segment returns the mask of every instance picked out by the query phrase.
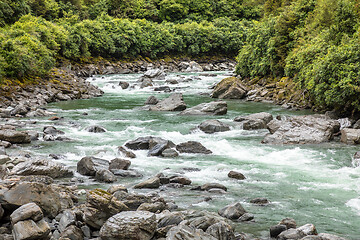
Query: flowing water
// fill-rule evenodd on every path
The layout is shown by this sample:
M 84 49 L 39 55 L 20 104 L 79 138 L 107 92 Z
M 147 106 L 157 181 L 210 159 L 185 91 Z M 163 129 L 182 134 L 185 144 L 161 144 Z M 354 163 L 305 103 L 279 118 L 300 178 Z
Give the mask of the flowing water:
M 122 90 L 118 84 L 120 80 L 135 83 L 140 74 L 118 75 L 98 76 L 88 80 L 99 87 L 105 92 L 103 97 L 93 99 L 62 102 L 49 105 L 48 109 L 64 118 L 55 125 L 58 129 L 63 130 L 72 141 L 68 142 L 47 142 L 39 141 L 27 148 L 38 155 L 47 155 L 52 153 L 65 155 L 59 161 L 75 169 L 77 163 L 82 157 L 91 155 L 110 160 L 119 156 L 116 149 L 127 141 L 143 136 L 156 136 L 171 140 L 176 144 L 190 140 L 199 141 L 214 153 L 210 155 L 183 154 L 177 158 L 171 159 L 155 157 L 147 157 L 147 151 L 136 151 L 137 158 L 133 159 L 131 167 L 142 173 L 145 179 L 160 172 L 167 174 L 181 173 L 192 179 L 192 185 L 198 185 L 210 182 L 218 182 L 228 187 L 228 193 L 219 195 L 189 190 L 189 187 L 159 191 L 164 198 L 174 200 L 181 209 L 195 208 L 215 211 L 230 203 L 241 202 L 245 209 L 256 217 L 254 222 L 236 224 L 236 230 L 250 233 L 257 237 L 266 238 L 269 234 L 269 227 L 276 224 L 285 217 L 295 218 L 299 226 L 308 223 L 313 223 L 319 232 L 333 233 L 351 239 L 360 239 L 360 168 L 352 159 L 353 154 L 358 148 L 338 143 L 315 145 L 272 146 L 259 143 L 268 130 L 246 131 L 232 122 L 235 116 L 265 111 L 277 115 L 312 114 L 304 111 L 291 111 L 272 104 L 249 102 L 238 100 L 228 100 L 228 113 L 223 116 L 179 116 L 177 112 L 153 112 L 138 110 L 149 96 L 154 95 L 160 99 L 170 94 L 154 92 L 152 88 L 133 88 Z M 216 77 L 201 76 L 200 79 L 175 85 L 177 92 L 182 92 L 188 107 L 213 100 L 201 93 L 210 93 L 209 87 L 224 78 L 227 73 L 218 72 Z M 212 134 L 206 134 L 194 128 L 203 121 L 212 118 L 221 120 L 232 125 L 231 131 Z M 89 133 L 83 129 L 95 123 L 108 129 L 106 133 Z M 272 203 L 266 206 L 255 206 L 248 202 L 255 197 L 265 197 Z M 230 179 L 226 176 L 230 170 L 237 170 L 246 176 L 245 180 Z M 89 179 L 79 187 L 87 188 L 102 187 L 106 189 L 107 185 L 94 182 Z M 130 187 L 142 179 L 122 179 L 117 182 Z M 43 126 L 55 123 L 39 117 L 37 127 L 40 132 Z M 197 168 L 201 171 L 188 171 L 183 168 Z M 203 201 L 206 196 L 212 196 L 212 201 Z M 163 81 L 155 81 L 157 85 L 163 85 Z M 199 74 L 181 74 L 186 77 Z M 173 78 L 176 74 L 171 74 L 166 78 Z

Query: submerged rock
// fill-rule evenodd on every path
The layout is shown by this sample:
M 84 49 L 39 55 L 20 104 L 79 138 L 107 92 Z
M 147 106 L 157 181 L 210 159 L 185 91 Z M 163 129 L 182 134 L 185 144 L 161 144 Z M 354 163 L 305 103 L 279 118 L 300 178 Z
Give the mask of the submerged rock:
M 230 77 L 224 79 L 217 84 L 214 89 L 211 95 L 212 98 L 233 99 L 241 99 L 245 98 L 248 90 L 247 89 L 244 85 L 241 80 L 235 77 Z
M 227 103 L 224 101 L 213 101 L 215 102 L 203 103 L 202 103 L 198 105 L 191 108 L 189 108 L 181 112 L 180 115 L 223 115 L 227 113 Z
M 231 178 L 237 179 L 239 180 L 243 180 L 247 178 L 241 173 L 236 171 L 231 171 L 228 173 L 228 177 Z

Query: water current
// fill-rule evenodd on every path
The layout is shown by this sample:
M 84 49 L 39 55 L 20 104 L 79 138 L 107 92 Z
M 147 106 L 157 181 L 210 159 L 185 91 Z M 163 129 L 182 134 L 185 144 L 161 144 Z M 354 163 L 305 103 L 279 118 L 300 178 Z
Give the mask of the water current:
M 136 151 L 137 158 L 133 159 L 131 167 L 145 175 L 142 179 L 125 178 L 117 181 L 131 189 L 133 185 L 160 172 L 169 175 L 175 173 L 183 174 L 192 180 L 192 185 L 198 185 L 210 182 L 218 182 L 228 187 L 228 194 L 212 194 L 204 192 L 190 191 L 189 187 L 159 191 L 164 198 L 174 200 L 180 209 L 203 209 L 215 211 L 231 203 L 240 202 L 248 212 L 254 214 L 255 222 L 243 223 L 235 223 L 236 230 L 252 234 L 256 237 L 266 238 L 269 234 L 269 228 L 285 217 L 295 218 L 299 226 L 308 223 L 313 223 L 319 232 L 327 232 L 355 240 L 360 239 L 360 167 L 353 161 L 352 156 L 359 148 L 335 142 L 317 145 L 303 145 L 277 146 L 260 144 L 268 130 L 245 131 L 238 125 L 234 124 L 233 120 L 236 116 L 265 111 L 275 115 L 290 115 L 311 114 L 310 112 L 285 110 L 279 106 L 267 103 L 248 102 L 241 100 L 228 100 L 228 114 L 221 116 L 179 116 L 177 112 L 153 112 L 138 110 L 149 96 L 154 95 L 159 99 L 167 97 L 169 93 L 154 92 L 152 87 L 141 89 L 137 87 L 124 90 L 118 85 L 119 81 L 126 81 L 133 85 L 141 75 L 139 74 L 97 76 L 87 80 L 101 88 L 106 93 L 100 98 L 55 103 L 47 106 L 48 110 L 55 112 L 64 119 L 57 123 L 56 127 L 64 132 L 73 141 L 65 142 L 48 142 L 38 141 L 36 149 L 31 144 L 28 149 L 39 155 L 47 155 L 51 153 L 64 155 L 59 161 L 76 170 L 76 162 L 85 156 L 94 156 L 110 160 L 120 156 L 116 148 L 135 138 L 150 135 L 164 138 L 172 141 L 176 144 L 191 140 L 198 141 L 213 152 L 213 155 L 183 154 L 176 158 L 147 157 L 147 151 Z M 188 107 L 213 100 L 206 93 L 212 91 L 208 88 L 222 79 L 229 73 L 225 72 L 216 72 L 217 76 L 201 76 L 193 81 L 180 83 L 171 87 L 184 94 L 184 99 Z M 233 126 L 230 131 L 212 134 L 206 134 L 194 128 L 206 119 L 218 119 Z M 255 206 L 248 202 L 255 197 L 266 197 L 271 203 L 266 206 Z M 97 124 L 107 129 L 106 133 L 90 133 L 85 131 L 85 127 Z M 109 185 L 97 183 L 89 179 L 78 188 L 88 188 L 101 187 L 106 189 Z M 230 179 L 227 175 L 230 170 L 237 170 L 246 176 L 245 180 Z M 42 126 L 54 124 L 45 118 L 38 118 L 37 128 L 41 132 Z M 167 75 L 167 79 L 178 78 L 175 73 Z M 200 74 L 180 74 L 186 78 Z M 188 171 L 183 168 L 196 168 L 200 171 Z M 212 196 L 212 201 L 203 201 L 206 196 Z M 164 81 L 155 81 L 155 85 L 164 85 Z

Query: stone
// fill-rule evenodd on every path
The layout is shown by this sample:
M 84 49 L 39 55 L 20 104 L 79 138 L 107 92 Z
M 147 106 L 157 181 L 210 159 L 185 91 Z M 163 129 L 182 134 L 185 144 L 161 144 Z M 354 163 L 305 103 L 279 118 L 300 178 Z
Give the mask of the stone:
M 43 133 L 46 135 L 51 135 L 53 136 L 62 135 L 66 134 L 63 131 L 59 130 L 52 126 L 45 126 L 43 129 Z
M 9 161 L 12 160 L 8 157 L 10 156 L 4 155 L 0 155 L 0 165 L 4 165 L 5 164 Z
M 186 105 L 183 99 L 183 95 L 180 93 L 174 93 L 169 96 L 169 97 L 164 99 L 160 101 L 155 105 L 151 105 L 149 109 L 151 111 L 182 111 L 186 109 Z
M 143 203 L 138 207 L 137 211 L 147 211 L 155 213 L 158 212 L 163 212 L 161 211 L 165 210 L 166 206 L 164 202 L 157 202 L 153 203 Z
M 206 133 L 211 133 L 220 132 L 229 131 L 230 129 L 229 125 L 223 123 L 218 120 L 207 120 L 203 122 L 202 122 L 198 127 L 200 130 Z
M 236 204 L 229 205 L 219 210 L 218 212 L 220 216 L 233 220 L 237 220 L 238 219 L 247 212 L 245 210 L 240 203 L 234 203 Z
M 26 220 L 30 219 L 36 222 L 41 220 L 44 216 L 43 217 L 43 213 L 40 207 L 34 203 L 27 203 L 16 209 L 10 216 L 11 222 L 13 225 L 20 221 Z
M 177 225 L 184 220 L 184 217 L 182 213 L 180 212 L 170 212 L 168 213 L 167 213 L 158 220 L 158 228 L 161 228 L 174 225 Z
M 160 179 L 158 177 L 154 177 L 152 178 L 151 178 L 134 186 L 135 189 L 150 188 L 159 188 L 160 186 Z
M 65 231 L 68 227 L 75 224 L 76 220 L 76 215 L 73 211 L 69 210 L 65 210 L 62 215 L 59 222 L 58 229 L 60 232 L 61 233 Z
M 188 226 L 184 224 L 180 224 L 180 225 L 172 227 L 168 232 L 166 236 L 166 240 L 212 240 L 216 240 L 216 238 L 207 233 L 200 229 L 197 229 L 191 226 Z
M 135 178 L 144 176 L 142 174 L 135 170 L 125 170 L 113 169 L 112 172 L 114 175 L 125 178 L 128 177 Z
M 254 219 L 254 215 L 250 213 L 244 213 L 242 216 L 237 219 L 237 221 L 244 222 L 248 221 L 252 221 Z
M 143 79 L 141 83 L 140 88 L 150 87 L 153 86 L 153 81 L 150 79 Z
M 94 125 L 92 126 L 86 127 L 85 130 L 89 132 L 97 133 L 101 133 L 106 132 L 106 129 L 98 125 Z
M 161 80 L 165 79 L 166 74 L 163 70 L 159 69 L 151 69 L 147 71 L 143 74 L 143 77 L 148 78 Z
M 212 236 L 216 239 L 221 240 L 235 240 L 234 230 L 233 229 L 230 224 L 227 223 L 223 221 L 216 223 L 207 228 L 206 233 L 207 233 Z
M 181 143 L 177 145 L 176 146 L 176 150 L 180 152 L 181 153 L 194 153 L 207 154 L 211 154 L 212 152 L 212 151 L 204 147 L 201 143 L 194 141 L 189 141 L 187 142 Z
M 27 220 L 25 221 L 20 221 L 13 225 L 13 233 L 15 240 L 29 240 L 40 239 L 38 240 L 44 239 L 48 239 L 48 236 L 50 232 L 50 228 L 48 224 L 45 220 L 40 220 L 42 221 L 35 222 L 32 220 Z
M 2 165 L 0 165 L 0 180 L 1 180 L 5 179 L 8 175 L 8 170 L 6 166 Z
M 251 199 L 250 202 L 251 203 L 258 205 L 265 205 L 269 204 L 269 201 L 265 198 L 253 198 L 255 199 Z
M 159 101 L 155 96 L 152 96 L 148 97 L 149 98 L 145 101 L 145 105 L 156 105 Z
M 129 160 L 119 158 L 115 158 L 110 161 L 109 168 L 110 171 L 114 169 L 128 170 L 131 164 L 131 161 Z
M 360 129 L 360 119 L 359 119 L 354 123 L 353 128 L 356 129 Z
M 74 225 L 70 225 L 61 233 L 60 238 L 59 240 L 68 240 L 66 239 L 73 240 L 84 240 L 84 236 L 82 230 L 76 226 Z
M 287 230 L 282 232 L 278 235 L 277 239 L 282 240 L 287 240 L 300 239 L 306 236 L 311 235 L 317 235 L 317 232 L 315 226 L 311 224 L 307 224 L 295 229 L 293 228 L 291 228 Z
M 321 239 L 322 240 L 346 240 L 346 239 L 332 234 L 324 233 L 319 233 L 318 235 Z
M 170 84 L 178 84 L 179 83 L 178 80 L 174 79 L 168 79 L 164 82 Z
M 297 227 L 296 221 L 294 219 L 290 218 L 286 218 L 282 219 L 279 223 L 280 225 L 284 225 L 288 228 L 286 229 L 295 228 Z
M 188 178 L 184 176 L 175 176 L 170 178 L 170 183 L 178 183 L 184 185 L 190 185 L 192 181 Z
M 95 208 L 91 207 L 86 207 L 82 209 L 84 221 L 86 224 L 95 229 L 99 230 L 101 227 L 110 216 L 108 216 L 108 214 Z
M 109 217 L 122 211 L 127 211 L 129 210 L 127 206 L 115 197 L 109 193 L 103 190 L 99 189 L 95 189 L 93 190 L 88 192 L 87 197 L 87 202 L 89 206 L 99 210 L 103 212 Z
M 95 179 L 100 182 L 111 183 L 116 181 L 117 179 L 115 175 L 109 170 L 105 169 L 99 169 L 101 170 L 97 170 L 95 175 Z
M 163 157 L 170 158 L 178 157 L 179 155 L 177 151 L 173 149 L 169 148 L 167 150 L 166 148 L 163 152 L 162 150 L 161 156 Z
M 118 85 L 123 89 L 127 89 L 128 88 L 130 84 L 129 83 L 124 81 L 120 81 Z
M 270 228 L 270 237 L 275 238 L 282 232 L 286 230 L 287 230 L 287 229 L 286 225 L 278 224 L 279 225 L 275 225 L 271 227 Z
M 117 185 L 111 185 L 107 191 L 108 192 L 111 194 L 113 194 L 118 191 L 121 191 L 128 192 L 127 188 L 123 185 L 119 184 Z
M 231 171 L 228 173 L 228 177 L 231 178 L 237 179 L 239 180 L 243 180 L 247 178 L 241 173 L 236 171 Z
M 19 207 L 23 205 L 31 202 L 35 203 L 42 209 L 45 216 L 55 217 L 61 209 L 60 198 L 59 193 L 53 190 L 50 185 L 37 182 L 18 182 L 9 189 L 5 188 L 0 189 L 0 204 L 5 207 L 9 208 L 14 207 Z M 18 197 L 21 196 L 21 198 Z
M 227 191 L 227 189 L 224 185 L 217 183 L 205 183 L 207 184 L 203 184 L 200 188 L 200 190 L 205 191 L 209 191 L 211 189 L 215 189 L 213 188 L 219 189 L 223 189 L 221 190 Z
M 12 169 L 11 174 L 14 175 L 20 175 L 24 176 L 33 175 L 43 175 L 48 176 L 52 178 L 60 178 L 71 177 L 73 176 L 73 172 L 63 165 L 54 161 L 52 161 L 45 159 L 37 159 L 35 160 L 31 160 L 23 162 L 18 164 Z
M 146 136 L 148 137 L 140 137 L 134 140 L 130 141 L 129 141 L 124 145 L 128 148 L 132 150 L 145 150 L 149 149 L 150 140 L 154 137 L 150 136 Z
M 158 86 L 160 87 L 156 87 L 155 86 L 154 91 L 163 92 L 171 92 L 171 88 L 168 86 Z
M 279 120 L 275 119 L 268 123 L 268 127 L 270 134 L 266 135 L 262 143 L 273 144 L 314 144 L 326 142 L 330 141 L 333 137 L 334 133 L 339 132 L 340 125 L 338 121 L 329 119 L 322 115 L 306 115 L 304 116 L 293 116 L 286 119 Z
M 348 144 L 360 144 L 360 129 L 357 129 L 345 128 L 341 130 L 341 142 Z
M 108 169 L 109 167 L 109 161 L 103 159 L 92 157 L 83 157 L 77 164 L 77 172 L 78 172 L 83 175 L 90 176 L 95 176 L 97 171 L 101 169 Z
M 155 214 L 145 211 L 132 211 L 128 212 L 122 212 L 115 215 L 109 218 L 100 229 L 100 238 L 103 240 L 127 240 L 131 239 L 138 240 L 150 240 L 153 236 L 155 232 L 157 224 Z
M 245 116 L 239 116 L 234 119 L 235 122 L 241 122 L 243 125 L 243 129 L 246 130 L 266 129 L 267 128 L 267 124 L 272 120 L 273 120 L 273 116 L 269 113 L 265 112 L 262 112 L 258 113 L 252 114 Z
M 158 143 L 154 146 L 149 149 L 148 156 L 158 156 L 162 155 L 162 152 L 166 149 L 170 148 L 175 145 L 170 141 L 165 141 Z
M 30 136 L 27 132 L 21 131 L 17 131 L 9 129 L 4 129 L 6 130 L 0 130 L 0 140 L 3 141 L 8 142 L 12 144 L 19 144 L 30 143 L 31 141 Z
M 118 152 L 121 153 L 124 157 L 131 158 L 136 158 L 136 156 L 132 151 L 128 150 L 121 146 L 118 147 Z
M 246 97 L 247 93 L 247 89 L 240 79 L 239 79 L 235 77 L 229 77 L 220 81 L 215 87 L 210 96 L 213 98 L 228 99 L 242 99 Z
M 187 109 L 181 112 L 180 115 L 225 115 L 227 112 L 227 103 L 224 101 L 214 101 L 212 102 L 206 103 L 202 103 L 193 107 Z
M 203 69 L 197 62 L 193 61 L 191 61 L 188 66 L 185 70 L 185 72 L 202 72 L 203 70 Z

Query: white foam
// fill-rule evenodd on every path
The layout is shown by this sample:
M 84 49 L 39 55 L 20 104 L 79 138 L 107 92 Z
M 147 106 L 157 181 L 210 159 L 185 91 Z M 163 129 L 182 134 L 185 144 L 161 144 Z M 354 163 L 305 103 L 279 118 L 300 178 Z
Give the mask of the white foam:
M 351 208 L 359 215 L 360 215 L 360 198 L 354 198 L 356 199 L 352 199 L 347 202 L 346 203 L 347 206 Z

